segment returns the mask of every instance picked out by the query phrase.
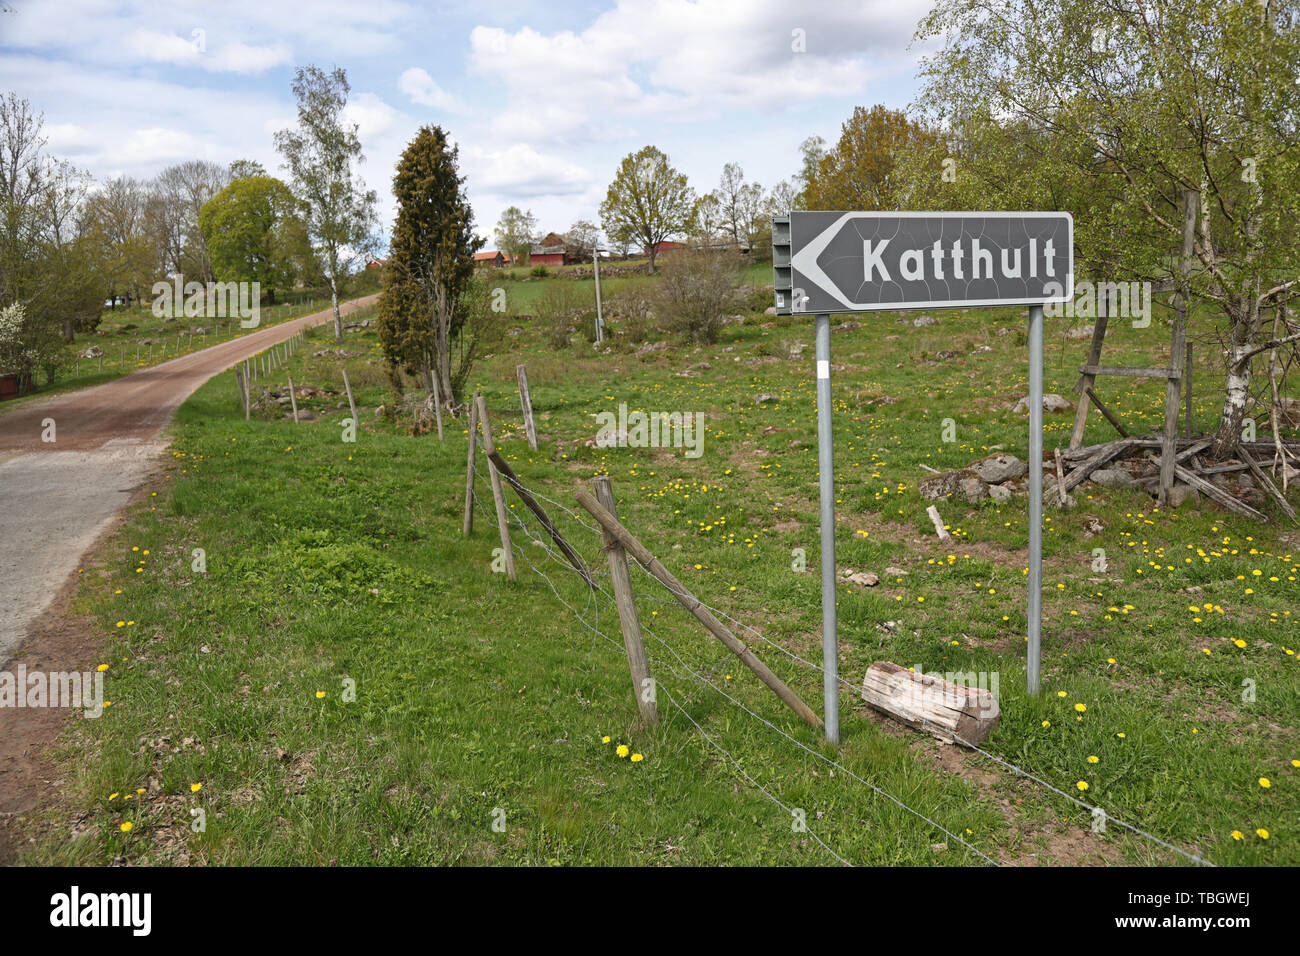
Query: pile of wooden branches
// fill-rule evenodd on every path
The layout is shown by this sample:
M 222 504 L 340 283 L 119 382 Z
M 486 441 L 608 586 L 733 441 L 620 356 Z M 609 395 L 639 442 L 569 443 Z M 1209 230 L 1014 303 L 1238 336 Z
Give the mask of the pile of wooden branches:
M 1295 508 L 1285 498 L 1288 485 L 1300 472 L 1291 462 L 1300 463 L 1300 441 L 1241 441 L 1235 458 L 1217 462 L 1206 455 L 1213 443 L 1211 438 L 1181 438 L 1176 440 L 1172 471 L 1173 487 L 1166 489 L 1165 499 L 1183 486 L 1200 493 L 1233 512 L 1266 522 L 1267 516 L 1254 506 L 1271 497 L 1285 515 L 1300 524 Z M 1163 439 L 1159 435 L 1129 436 L 1110 442 L 1055 452 L 1055 480 L 1045 480 L 1044 501 L 1055 504 L 1071 504 L 1070 491 L 1103 469 L 1120 470 L 1129 476 L 1128 482 L 1159 496 L 1161 485 Z M 1232 480 L 1234 473 L 1246 473 L 1252 480 Z

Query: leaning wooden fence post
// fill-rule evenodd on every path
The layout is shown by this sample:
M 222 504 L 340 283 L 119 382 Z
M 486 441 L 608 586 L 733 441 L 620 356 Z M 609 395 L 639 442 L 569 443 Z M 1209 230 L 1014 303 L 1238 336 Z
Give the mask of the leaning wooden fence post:
M 463 536 L 467 537 L 471 534 L 473 526 L 473 488 L 475 473 L 475 463 L 477 419 L 477 404 L 480 393 L 476 392 L 470 403 L 468 437 L 469 435 L 465 503 L 463 527 Z
M 657 711 L 653 681 L 650 677 L 625 549 L 614 536 L 605 530 L 603 537 L 617 609 L 619 614 L 625 649 L 628 660 L 636 703 L 643 722 L 647 725 L 657 723 Z M 610 477 L 600 476 L 592 480 L 593 491 L 598 502 L 612 515 L 618 518 Z
M 585 491 L 579 491 L 576 496 L 579 504 L 590 513 L 607 532 L 615 537 L 650 574 L 666 586 L 677 600 L 688 610 L 809 726 L 821 729 L 823 721 L 739 639 L 724 625 L 659 562 L 608 510 Z
M 432 388 L 431 393 L 433 398 L 438 437 L 441 442 L 444 437 L 443 424 L 441 412 L 441 393 L 437 375 L 431 372 L 430 379 Z
M 496 466 L 489 457 L 488 465 L 501 543 L 504 554 L 508 577 L 512 581 L 516 580 L 516 572 L 512 547 L 509 533 L 507 511 L 500 476 Z M 477 394 L 477 398 L 479 423 L 484 439 L 485 449 L 492 447 L 490 424 L 483 395 Z
M 485 450 L 490 462 L 496 467 L 497 471 L 511 486 L 524 504 L 537 519 L 574 569 L 580 574 L 592 590 L 597 590 L 596 582 L 578 554 L 560 533 L 544 510 L 529 491 L 524 487 L 511 467 L 488 439 L 485 443 Z
M 294 424 L 298 424 L 298 412 L 296 404 L 296 399 L 291 374 L 288 376 L 289 390 L 293 417 Z
M 526 433 L 530 448 L 534 451 L 538 450 L 537 436 L 525 365 L 521 364 L 517 368 L 517 378 Z
M 353 424 L 354 427 L 359 427 L 353 394 L 347 372 L 344 366 L 342 372 Z

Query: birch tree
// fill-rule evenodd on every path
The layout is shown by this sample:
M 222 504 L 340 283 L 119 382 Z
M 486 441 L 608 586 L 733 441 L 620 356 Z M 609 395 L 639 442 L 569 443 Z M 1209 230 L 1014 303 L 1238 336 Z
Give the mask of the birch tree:
M 918 103 L 947 134 L 997 126 L 996 135 L 970 137 L 955 153 L 957 174 L 1004 187 L 984 193 L 986 205 L 1031 192 L 1075 214 L 1076 244 L 1115 281 L 1146 281 L 1189 297 L 1194 310 L 1209 314 L 1224 346 L 1223 405 L 1212 452 L 1220 460 L 1235 453 L 1251 403 L 1253 364 L 1257 356 L 1300 342 L 1300 325 L 1289 319 L 1285 305 L 1300 281 L 1300 83 L 1300 18 L 1293 0 L 1108 0 L 940 0 L 918 29 L 918 40 L 943 44 L 924 66 L 927 83 Z M 1190 189 L 1199 196 L 1191 276 L 1180 275 L 1181 196 Z
M 297 69 L 292 89 L 297 100 L 298 125 L 275 133 L 275 144 L 290 174 L 290 187 L 301 204 L 309 235 L 330 289 L 336 340 L 343 340 L 343 326 L 339 306 L 340 286 L 357 266 L 375 253 L 376 193 L 368 189 L 353 167 L 364 161 L 357 124 L 347 122 L 344 113 L 350 89 L 344 69 L 336 68 L 328 74 L 313 65 Z

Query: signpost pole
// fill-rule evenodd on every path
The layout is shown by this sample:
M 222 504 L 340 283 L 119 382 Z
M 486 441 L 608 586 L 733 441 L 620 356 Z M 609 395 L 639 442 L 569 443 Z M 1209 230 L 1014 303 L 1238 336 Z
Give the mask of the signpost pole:
M 819 465 L 822 620 L 824 685 L 824 721 L 827 740 L 833 745 L 839 745 L 838 694 L 838 653 L 836 599 L 835 516 L 830 368 L 830 318 L 828 314 L 817 314 L 815 321 L 815 340 Z
M 1028 693 L 1033 698 L 1040 693 L 1041 671 L 1042 536 L 1042 457 L 1043 401 L 1043 306 L 1030 306 L 1028 335 L 1029 355 L 1029 524 L 1028 589 L 1028 646 L 1027 653 Z
M 599 250 L 593 247 L 593 271 L 595 287 L 596 305 L 596 319 L 595 340 L 598 345 L 603 342 L 603 321 L 600 286 L 599 265 Z

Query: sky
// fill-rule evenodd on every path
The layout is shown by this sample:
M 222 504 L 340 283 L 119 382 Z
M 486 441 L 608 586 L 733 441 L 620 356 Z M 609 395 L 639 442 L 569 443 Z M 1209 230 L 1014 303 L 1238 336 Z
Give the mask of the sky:
M 366 159 L 358 172 L 379 195 L 381 230 L 387 236 L 395 214 L 390 181 L 402 150 L 422 125 L 441 125 L 456 145 L 477 232 L 488 239 L 503 209 L 513 204 L 534 212 L 542 232 L 564 232 L 578 218 L 599 223 L 598 208 L 622 157 L 647 145 L 658 146 L 701 194 L 715 188 L 725 162 L 740 162 L 748 179 L 768 187 L 798 171 L 800 142 L 816 134 L 833 144 L 855 105 L 904 107 L 917 92 L 917 63 L 925 50 L 910 41 L 928 0 L 857 0 L 795 4 L 785 0 L 647 0 L 457 3 L 386 0 L 227 0 L 221 3 L 88 0 L 2 0 L 0 16 L 0 89 L 15 91 L 44 116 L 49 152 L 103 179 L 122 174 L 147 179 L 172 163 L 198 158 L 226 164 L 238 158 L 259 160 L 273 175 L 284 175 L 272 135 L 296 120 L 291 82 L 297 66 L 344 67 L 352 88 L 347 115 L 357 123 Z

